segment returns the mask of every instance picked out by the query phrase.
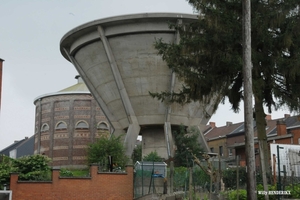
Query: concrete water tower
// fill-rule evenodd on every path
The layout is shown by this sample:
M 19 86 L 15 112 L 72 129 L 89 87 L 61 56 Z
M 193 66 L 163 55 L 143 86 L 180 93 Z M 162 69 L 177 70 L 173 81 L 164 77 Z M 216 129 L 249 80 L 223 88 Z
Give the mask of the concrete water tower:
M 131 155 L 138 135 L 142 135 L 143 141 L 143 156 L 155 150 L 157 151 L 159 155 L 165 158 L 173 157 L 174 153 L 174 143 L 172 135 L 172 130 L 182 124 L 186 126 L 197 126 L 199 130 L 208 122 L 209 118 L 207 118 L 204 112 L 211 114 L 212 106 L 199 104 L 194 102 L 184 106 L 177 104 L 170 104 L 164 103 L 152 98 L 148 92 L 158 92 L 175 90 L 181 87 L 182 83 L 176 78 L 176 74 L 172 72 L 154 47 L 155 39 L 161 38 L 166 42 L 179 42 L 179 37 L 175 30 L 169 29 L 169 23 L 188 23 L 198 19 L 195 15 L 175 13 L 146 13 L 112 17 L 93 21 L 77 27 L 65 34 L 61 40 L 60 45 L 61 54 L 74 65 L 105 114 L 114 129 L 114 134 L 118 134 L 126 133 L 125 138 L 125 143 L 127 150 L 127 155 Z M 209 150 L 202 134 L 199 139 L 202 143 L 204 149 Z

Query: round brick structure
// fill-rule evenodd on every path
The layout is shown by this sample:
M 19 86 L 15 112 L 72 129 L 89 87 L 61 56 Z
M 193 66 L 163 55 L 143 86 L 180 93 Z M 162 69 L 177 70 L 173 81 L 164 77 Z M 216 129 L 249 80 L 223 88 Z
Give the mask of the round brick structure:
M 43 154 L 49 156 L 52 160 L 52 166 L 59 167 L 85 167 L 87 163 L 86 156 L 86 148 L 88 144 L 93 142 L 102 135 L 108 135 L 110 131 L 110 126 L 105 116 L 95 100 L 90 93 L 88 89 L 80 77 L 76 76 L 78 83 L 72 86 L 55 93 L 47 94 L 38 97 L 33 101 L 36 107 L 35 118 L 35 143 L 34 150 L 36 154 Z

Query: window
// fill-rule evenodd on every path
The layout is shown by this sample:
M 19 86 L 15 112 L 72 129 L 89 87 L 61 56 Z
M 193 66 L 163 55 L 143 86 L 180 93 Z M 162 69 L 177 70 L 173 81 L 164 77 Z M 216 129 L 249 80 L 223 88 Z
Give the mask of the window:
M 219 146 L 219 155 L 222 156 L 223 156 L 223 146 Z
M 45 124 L 43 124 L 41 128 L 41 132 L 44 132 L 49 131 L 49 126 L 46 122 Z
M 229 150 L 228 148 L 228 155 L 231 156 L 233 155 L 231 147 Z
M 211 153 L 214 153 L 214 148 L 212 146 L 210 149 Z
M 59 129 L 67 129 L 67 124 L 65 122 L 61 121 L 57 123 L 55 128 L 56 130 Z
M 78 129 L 88 129 L 89 127 L 87 122 L 85 121 L 80 121 L 76 124 L 75 128 Z
M 108 127 L 107 123 L 103 122 L 101 122 L 97 125 L 97 129 L 100 130 L 108 130 Z

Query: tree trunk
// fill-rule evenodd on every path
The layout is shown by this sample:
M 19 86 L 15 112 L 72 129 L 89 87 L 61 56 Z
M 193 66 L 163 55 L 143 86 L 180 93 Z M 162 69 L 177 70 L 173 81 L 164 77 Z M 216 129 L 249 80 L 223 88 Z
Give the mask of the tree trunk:
M 244 103 L 245 133 L 245 144 L 246 152 L 247 174 L 247 200 L 257 200 L 256 189 L 255 165 L 254 144 L 253 121 L 252 102 L 252 75 L 251 71 L 252 67 L 251 54 L 251 5 L 250 0 L 244 0 L 243 3 L 243 66 L 244 88 Z
M 263 107 L 263 103 L 259 97 L 255 96 L 255 112 L 256 120 L 257 134 L 259 146 L 259 153 L 260 157 L 261 169 L 262 174 L 264 191 L 268 191 L 268 184 L 267 177 L 270 173 L 269 164 L 269 153 L 267 141 L 266 128 L 266 124 L 265 115 Z M 265 194 L 265 199 L 268 200 L 268 192 L 266 196 Z

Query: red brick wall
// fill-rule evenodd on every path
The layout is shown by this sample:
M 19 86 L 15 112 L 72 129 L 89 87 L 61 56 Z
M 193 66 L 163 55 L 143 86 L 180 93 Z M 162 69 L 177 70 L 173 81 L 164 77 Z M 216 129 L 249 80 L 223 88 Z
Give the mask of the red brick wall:
M 10 185 L 10 190 L 12 190 L 12 198 L 15 200 L 133 200 L 133 167 L 128 165 L 127 169 L 127 173 L 98 173 L 97 166 L 92 166 L 90 170 L 91 170 L 91 177 L 87 178 L 59 178 L 59 170 L 53 170 L 52 175 L 52 181 L 46 182 L 38 182 L 18 181 L 18 174 L 11 174 Z
M 285 135 L 287 134 L 286 125 L 284 121 L 283 120 L 279 120 L 278 119 L 276 128 L 277 130 L 277 134 L 278 136 Z
M 294 128 L 296 129 L 292 129 L 290 130 L 293 135 L 293 142 L 292 140 L 293 143 L 291 144 L 300 144 L 299 142 L 300 134 L 300 128 Z

